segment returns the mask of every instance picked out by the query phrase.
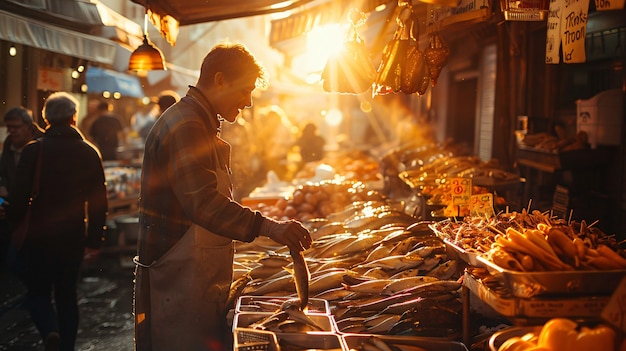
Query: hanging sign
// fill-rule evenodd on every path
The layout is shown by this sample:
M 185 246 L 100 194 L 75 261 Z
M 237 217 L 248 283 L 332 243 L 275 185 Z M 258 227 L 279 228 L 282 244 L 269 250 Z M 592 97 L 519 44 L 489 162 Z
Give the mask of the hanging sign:
M 561 38 L 564 63 L 583 63 L 586 61 L 585 48 L 585 41 L 588 12 L 589 0 L 568 0 L 562 9 L 561 14 Z
M 626 0 L 595 0 L 596 10 L 599 11 L 616 10 L 620 9 L 624 9 L 625 1 Z
M 564 7 L 566 0 L 550 0 L 547 22 L 546 56 L 545 61 L 548 64 L 558 64 L 560 61 L 560 52 L 559 54 L 561 43 L 561 9 Z
M 37 89 L 45 91 L 58 91 L 62 90 L 63 75 L 63 71 L 60 69 L 40 67 L 37 81 Z

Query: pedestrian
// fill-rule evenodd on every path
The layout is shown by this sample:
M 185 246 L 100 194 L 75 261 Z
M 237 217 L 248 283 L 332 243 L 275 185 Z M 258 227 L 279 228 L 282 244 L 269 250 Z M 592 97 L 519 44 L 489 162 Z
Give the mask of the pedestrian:
M 325 139 L 317 133 L 317 128 L 315 124 L 311 123 L 307 123 L 304 127 L 300 136 L 296 143 L 299 149 L 302 163 L 304 163 L 322 160 L 324 153 Z
M 251 95 L 255 88 L 267 84 L 265 69 L 243 44 L 223 43 L 215 46 L 204 58 L 196 85 L 190 87 L 185 96 L 161 115 L 147 137 L 143 162 L 139 214 L 140 227 L 134 297 L 135 337 L 135 350 L 232 350 L 232 334 L 226 322 L 226 303 L 233 276 L 234 240 L 250 242 L 260 235 L 264 235 L 298 253 L 312 245 L 309 233 L 298 221 L 275 221 L 232 200 L 232 188 L 229 173 L 230 145 L 220 138 L 221 122 L 234 123 L 242 110 L 252 106 Z
M 14 107 L 7 111 L 4 117 L 4 121 L 8 134 L 3 144 L 2 154 L 0 157 L 0 195 L 7 204 L 11 202 L 11 194 L 15 183 L 17 166 L 22 151 L 27 144 L 33 140 L 43 136 L 44 130 L 33 120 L 32 113 L 29 109 L 22 107 Z M 10 233 L 11 229 L 6 219 L 0 218 L 0 265 L 5 263 L 8 247 L 10 240 Z
M 148 121 L 139 129 L 138 134 L 144 141 L 147 136 L 150 130 L 159 116 L 172 105 L 177 102 L 180 98 L 179 94 L 174 91 L 167 90 L 160 93 L 157 101 L 158 111 L 158 115 L 152 119 Z
M 112 112 L 112 105 L 104 100 L 99 107 L 100 114 L 97 119 L 93 122 L 89 132 L 94 143 L 100 151 L 103 161 L 116 160 L 117 158 L 117 149 L 120 144 L 120 140 L 124 141 L 124 130 L 119 117 Z
M 76 127 L 78 103 L 74 97 L 64 92 L 51 94 L 45 101 L 42 113 L 47 125 L 44 136 L 24 148 L 17 171 L 16 183 L 10 204 L 7 209 L 9 219 L 17 223 L 25 214 L 28 207 L 38 167 L 40 167 L 38 193 L 34 195 L 30 209 L 29 229 L 25 237 L 18 256 L 24 267 L 19 276 L 27 289 L 25 305 L 44 342 L 46 350 L 74 350 L 79 321 L 79 313 L 77 301 L 77 283 L 81 264 L 85 256 L 96 256 L 102 243 L 107 210 L 107 193 L 102 160 L 94 146 L 86 141 Z
M 93 142 L 93 139 L 90 134 L 91 127 L 93 123 L 101 114 L 107 112 L 109 107 L 109 104 L 96 99 L 90 99 L 87 104 L 87 112 L 83 117 L 79 119 L 78 128 L 81 132 L 86 140 Z

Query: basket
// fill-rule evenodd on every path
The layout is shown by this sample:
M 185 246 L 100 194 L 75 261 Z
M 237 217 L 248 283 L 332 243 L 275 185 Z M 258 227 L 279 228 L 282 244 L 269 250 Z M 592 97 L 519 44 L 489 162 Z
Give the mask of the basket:
M 236 328 L 234 332 L 234 351 L 280 351 L 280 349 L 277 338 L 275 333 L 268 331 L 258 330 L 247 328 Z

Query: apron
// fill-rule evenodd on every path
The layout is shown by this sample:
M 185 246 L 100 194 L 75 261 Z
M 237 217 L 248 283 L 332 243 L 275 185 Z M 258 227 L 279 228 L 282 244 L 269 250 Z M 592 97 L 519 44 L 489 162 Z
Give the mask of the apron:
M 228 328 L 226 321 L 226 302 L 232 280 L 232 267 L 234 251 L 234 245 L 231 239 L 219 236 L 197 225 L 193 224 L 176 244 L 160 258 L 148 266 L 137 262 L 136 285 L 145 287 L 145 280 L 149 281 L 150 306 L 144 309 L 145 316 L 135 316 L 137 323 L 142 323 L 144 317 L 148 323 L 151 351 L 166 351 L 227 350 L 232 349 L 231 341 L 232 333 Z M 232 192 L 228 167 L 226 163 L 226 169 L 217 169 L 218 191 L 230 198 Z

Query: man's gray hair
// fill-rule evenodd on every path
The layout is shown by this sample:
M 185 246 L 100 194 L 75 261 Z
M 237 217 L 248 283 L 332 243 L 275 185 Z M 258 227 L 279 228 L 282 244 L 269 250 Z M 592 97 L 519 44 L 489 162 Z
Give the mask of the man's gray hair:
M 42 112 L 44 118 L 50 125 L 63 124 L 70 124 L 78 110 L 78 101 L 70 94 L 63 92 L 57 92 L 52 94 L 46 99 Z

